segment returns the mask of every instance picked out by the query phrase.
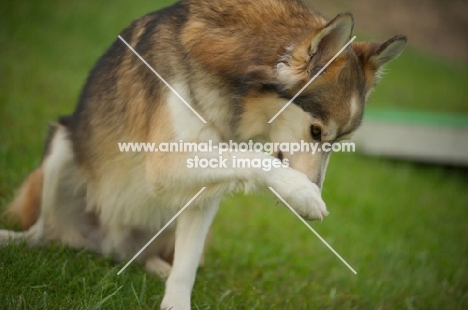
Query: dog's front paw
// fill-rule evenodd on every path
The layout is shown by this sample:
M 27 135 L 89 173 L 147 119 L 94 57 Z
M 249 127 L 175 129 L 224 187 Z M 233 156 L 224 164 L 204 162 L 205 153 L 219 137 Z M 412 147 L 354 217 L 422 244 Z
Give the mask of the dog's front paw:
M 164 298 L 160 307 L 161 310 L 190 310 L 190 300 L 188 303 L 183 301 L 179 299 L 180 300 L 177 299 L 164 297 Z
M 191 310 L 190 301 L 190 296 L 191 292 L 185 286 L 176 285 L 172 283 L 170 277 L 166 283 L 166 291 L 160 307 L 163 310 Z
M 325 203 L 322 198 L 319 187 L 313 183 L 302 173 L 295 171 L 292 174 L 285 178 L 278 178 L 270 182 L 272 188 L 303 218 L 307 220 L 323 220 L 324 217 L 328 215 Z

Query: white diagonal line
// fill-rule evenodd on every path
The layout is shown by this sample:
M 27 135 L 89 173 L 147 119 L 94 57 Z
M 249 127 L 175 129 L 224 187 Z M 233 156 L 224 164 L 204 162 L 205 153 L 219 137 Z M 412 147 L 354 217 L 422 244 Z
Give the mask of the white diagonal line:
M 271 187 L 268 187 L 293 213 L 293 214 L 297 216 L 313 233 L 330 249 L 346 266 L 355 274 L 357 274 L 357 272 L 339 255 L 322 237 L 304 220 L 287 202 Z
M 153 72 L 170 90 L 199 118 L 202 122 L 206 124 L 207 123 L 193 108 L 183 97 L 179 95 L 177 91 L 160 75 L 159 75 L 157 71 L 152 68 L 129 44 L 119 35 L 118 37 L 135 55 Z
M 332 62 L 340 55 L 345 48 L 355 40 L 356 36 L 354 36 L 333 58 L 329 60 L 327 64 L 306 84 L 284 107 L 278 112 L 277 113 L 268 123 L 272 123 L 277 117 L 277 116 L 285 110 L 302 92 L 320 75 L 331 63 Z
M 135 260 L 149 245 L 151 243 L 172 223 L 191 203 L 192 202 L 207 188 L 203 187 L 193 198 L 188 201 L 184 207 L 176 213 L 172 219 L 162 228 L 161 228 L 155 236 L 149 241 L 147 243 L 138 253 L 134 255 L 134 257 L 116 274 L 119 275 L 124 271 L 133 260 Z

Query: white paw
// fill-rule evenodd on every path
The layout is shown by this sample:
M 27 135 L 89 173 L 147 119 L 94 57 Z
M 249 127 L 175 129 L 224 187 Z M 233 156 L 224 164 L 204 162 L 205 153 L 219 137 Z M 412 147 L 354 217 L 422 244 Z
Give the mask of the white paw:
M 163 300 L 160 309 L 163 310 L 190 310 L 190 300 L 184 302 L 182 298 L 171 298 L 166 295 Z
M 325 203 L 322 198 L 320 190 L 317 185 L 313 183 L 303 174 L 297 171 L 289 170 L 287 173 L 283 173 L 269 180 L 270 186 L 303 218 L 307 220 L 323 220 L 324 217 L 328 215 Z

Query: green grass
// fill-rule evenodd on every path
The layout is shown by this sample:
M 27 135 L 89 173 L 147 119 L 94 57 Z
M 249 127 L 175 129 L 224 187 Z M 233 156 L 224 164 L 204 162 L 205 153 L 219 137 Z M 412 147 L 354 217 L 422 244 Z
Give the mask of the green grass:
M 213 236 L 207 249 L 206 266 L 199 271 L 193 294 L 193 309 L 468 309 L 468 212 L 467 171 L 344 154 L 333 154 L 323 194 L 331 214 L 321 223 L 312 223 L 315 229 L 359 272 L 355 276 L 284 207 L 277 206 L 270 195 L 248 196 L 238 195 L 224 200 L 213 227 Z M 53 1 L 4 1 L 0 3 L 0 168 L 0 206 L 5 207 L 24 176 L 39 162 L 48 122 L 72 111 L 86 75 L 98 57 L 132 19 L 163 5 L 154 1 Z M 14 245 L 0 249 L 0 309 L 157 309 L 163 295 L 163 282 L 153 276 L 147 276 L 141 266 L 133 264 L 119 277 L 115 273 L 124 266 L 91 254 L 52 245 L 38 250 Z M 389 66 L 369 105 L 376 107 L 397 107 L 459 113 L 468 113 L 466 81 L 468 70 L 411 48 Z

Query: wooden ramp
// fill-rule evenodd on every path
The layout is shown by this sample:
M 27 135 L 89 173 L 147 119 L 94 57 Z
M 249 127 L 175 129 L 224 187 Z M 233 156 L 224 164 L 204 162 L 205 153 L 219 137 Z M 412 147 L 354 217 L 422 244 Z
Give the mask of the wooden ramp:
M 356 132 L 352 140 L 356 143 L 356 151 L 369 155 L 384 156 L 429 163 L 434 163 L 468 167 L 468 115 L 441 114 L 429 112 L 420 112 L 396 110 L 367 110 L 361 128 Z

